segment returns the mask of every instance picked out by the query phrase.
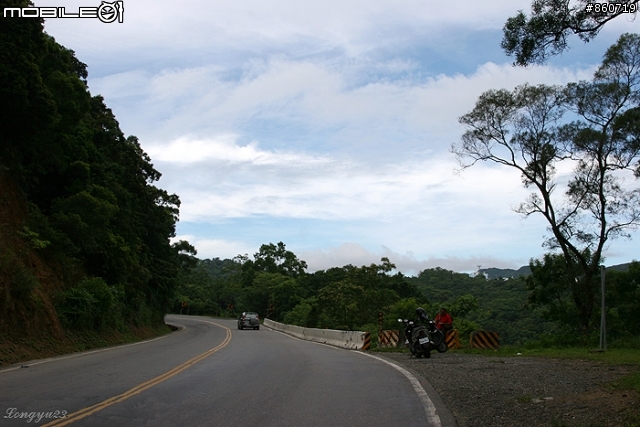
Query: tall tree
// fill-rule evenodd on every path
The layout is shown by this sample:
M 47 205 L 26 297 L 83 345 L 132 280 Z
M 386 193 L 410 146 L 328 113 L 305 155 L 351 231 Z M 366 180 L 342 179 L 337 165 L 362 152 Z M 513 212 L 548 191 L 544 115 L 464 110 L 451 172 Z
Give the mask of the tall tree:
M 523 215 L 541 214 L 547 221 L 551 235 L 545 246 L 563 252 L 568 271 L 580 273 L 569 283 L 571 294 L 579 312 L 580 326 L 585 331 L 590 325 L 597 294 L 597 279 L 605 245 L 610 239 L 628 235 L 628 230 L 640 225 L 640 188 L 629 189 L 620 176 L 626 171 L 631 171 L 640 154 L 640 111 L 638 107 L 640 76 L 640 35 L 625 34 L 607 52 L 592 81 L 570 84 L 566 87 L 522 85 L 513 91 L 492 90 L 483 94 L 472 111 L 459 119 L 468 128 L 459 143 L 451 147 L 464 169 L 480 161 L 489 161 L 514 168 L 520 172 L 524 186 L 535 191 L 515 210 Z M 556 172 L 558 164 L 573 165 L 574 171 L 561 202 L 555 195 L 557 187 Z M 639 174 L 640 164 L 636 163 L 635 174 Z
M 238 263 L 242 265 L 242 276 L 241 281 L 244 287 L 250 286 L 258 272 L 277 273 L 290 277 L 296 278 L 304 275 L 308 264 L 303 260 L 299 260 L 294 253 L 286 249 L 286 245 L 281 241 L 276 245 L 272 243 L 261 245 L 258 252 L 253 255 L 253 260 L 249 259 L 248 255 L 239 255 L 233 259 Z
M 303 260 L 299 260 L 295 254 L 287 249 L 283 242 L 279 242 L 276 246 L 273 243 L 261 245 L 260 249 L 254 256 L 254 269 L 271 273 L 278 273 L 292 277 L 297 277 L 304 274 L 308 264 Z
M 639 0 L 626 0 L 606 2 L 594 2 L 590 0 L 579 0 L 572 2 L 568 0 L 533 0 L 531 8 L 531 16 L 527 16 L 522 10 L 507 20 L 503 29 L 504 35 L 501 46 L 508 55 L 515 57 L 514 64 L 522 66 L 544 63 L 550 56 L 560 54 L 568 48 L 567 38 L 574 33 L 585 43 L 595 38 L 604 25 L 616 18 L 622 16 L 635 18 L 639 4 Z

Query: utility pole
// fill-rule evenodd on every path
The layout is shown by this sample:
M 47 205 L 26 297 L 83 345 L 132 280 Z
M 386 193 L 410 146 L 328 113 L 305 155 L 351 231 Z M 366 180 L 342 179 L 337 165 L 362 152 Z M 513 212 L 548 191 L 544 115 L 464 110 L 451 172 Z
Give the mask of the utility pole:
M 606 340 L 606 318 L 605 305 L 606 307 L 605 300 L 605 269 L 604 265 L 600 265 L 601 279 L 601 291 L 602 295 L 601 300 L 601 318 L 600 341 L 600 350 L 606 351 L 607 347 Z

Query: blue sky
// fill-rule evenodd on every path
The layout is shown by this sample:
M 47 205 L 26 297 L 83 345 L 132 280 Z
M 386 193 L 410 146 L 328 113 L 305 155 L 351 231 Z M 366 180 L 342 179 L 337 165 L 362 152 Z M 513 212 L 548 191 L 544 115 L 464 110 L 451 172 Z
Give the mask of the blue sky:
M 378 262 L 385 255 L 408 275 L 436 266 L 458 271 L 475 271 L 478 266 L 516 268 L 545 253 L 541 245 L 547 232 L 542 218 L 523 219 L 512 209 L 528 195 L 515 171 L 483 163 L 456 175 L 457 161 L 448 149 L 465 132 L 457 118 L 471 110 L 480 94 L 489 89 L 512 88 L 523 83 L 562 84 L 590 77 L 607 47 L 622 33 L 637 31 L 637 22 L 624 18 L 610 23 L 594 41 L 586 45 L 573 37 L 570 51 L 542 66 L 515 69 L 500 48 L 503 23 L 520 9 L 529 10 L 531 0 L 438 2 L 432 1 L 223 1 L 195 0 L 188 3 L 162 0 L 124 0 L 124 22 L 105 24 L 96 19 L 47 19 L 44 29 L 88 65 L 90 91 L 104 97 L 126 135 L 136 135 L 162 176 L 159 186 L 180 196 L 182 203 L 176 237 L 191 241 L 201 258 L 230 258 L 238 254 L 254 254 L 261 244 L 282 241 L 314 270 L 349 264 L 360 265 Z M 608 265 L 640 259 L 636 232 L 633 240 L 614 240 L 606 253 Z M 35 6 L 65 6 L 70 13 L 81 6 L 99 6 L 94 0 L 35 0 Z

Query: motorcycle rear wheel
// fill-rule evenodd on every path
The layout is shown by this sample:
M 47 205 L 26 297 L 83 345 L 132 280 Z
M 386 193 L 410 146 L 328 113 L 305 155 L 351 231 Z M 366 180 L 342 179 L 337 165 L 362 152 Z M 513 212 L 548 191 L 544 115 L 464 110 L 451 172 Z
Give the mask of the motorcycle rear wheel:
M 420 357 L 418 351 L 416 351 L 412 345 L 409 345 L 409 347 L 410 351 L 413 356 Z
M 422 353 L 425 358 L 430 358 L 431 354 L 430 353 L 430 349 L 428 345 L 426 345 L 422 347 Z

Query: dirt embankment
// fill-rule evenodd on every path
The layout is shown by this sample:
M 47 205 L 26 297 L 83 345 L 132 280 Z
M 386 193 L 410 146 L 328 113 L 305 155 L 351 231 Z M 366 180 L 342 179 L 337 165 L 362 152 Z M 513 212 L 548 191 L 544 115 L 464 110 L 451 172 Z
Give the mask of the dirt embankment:
M 459 427 L 554 426 L 578 427 L 587 426 L 640 426 L 640 397 L 637 392 L 622 390 L 610 385 L 624 376 L 638 370 L 637 366 L 610 366 L 593 362 L 526 357 L 493 357 L 453 353 L 435 354 L 429 359 L 410 358 L 407 353 L 385 353 L 384 356 L 406 367 L 426 379 L 438 393 L 445 404 L 454 415 Z
M 62 338 L 63 334 L 52 300 L 53 295 L 63 285 L 54 265 L 48 262 L 32 247 L 28 232 L 24 228 L 28 215 L 27 204 L 23 193 L 10 177 L 6 171 L 0 170 L 0 334 L 5 337 L 14 338 L 40 336 Z
M 0 165 L 0 366 L 84 350 L 140 340 L 166 333 L 170 329 L 161 326 L 157 328 L 129 326 L 126 332 L 109 331 L 101 333 L 95 331 L 69 332 L 63 329 L 55 309 L 54 300 L 56 293 L 63 289 L 64 285 L 60 266 L 54 261 L 46 256 L 46 250 L 34 248 L 34 239 L 39 239 L 25 227 L 28 219 L 28 209 L 25 196 L 6 171 Z

